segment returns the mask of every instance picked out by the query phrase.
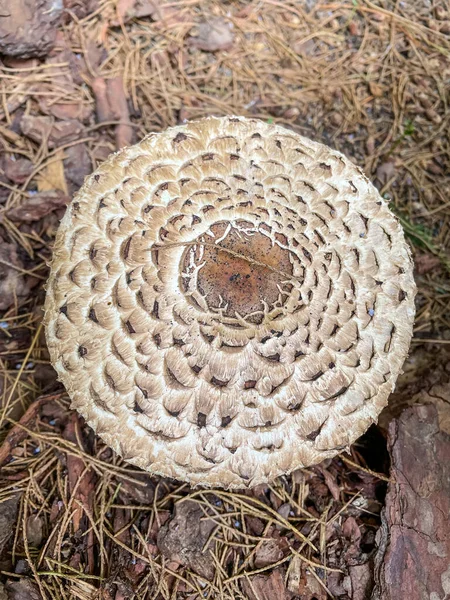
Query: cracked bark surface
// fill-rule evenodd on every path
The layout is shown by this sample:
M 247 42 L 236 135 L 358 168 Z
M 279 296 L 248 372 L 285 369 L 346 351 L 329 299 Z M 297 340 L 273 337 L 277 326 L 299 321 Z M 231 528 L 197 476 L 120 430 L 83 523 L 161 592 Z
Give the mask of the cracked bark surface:
M 447 600 L 450 596 L 450 531 L 448 519 L 450 512 L 450 435 L 441 429 L 437 408 L 433 404 L 423 405 L 418 404 L 404 411 L 401 416 L 390 424 L 388 441 L 392 463 L 391 477 L 381 527 L 377 535 L 378 549 L 375 561 L 375 588 L 371 600 Z

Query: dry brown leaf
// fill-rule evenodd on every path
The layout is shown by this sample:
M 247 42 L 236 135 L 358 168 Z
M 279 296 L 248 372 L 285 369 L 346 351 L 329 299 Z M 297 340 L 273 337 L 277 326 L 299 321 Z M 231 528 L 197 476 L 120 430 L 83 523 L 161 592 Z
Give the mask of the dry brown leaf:
M 129 113 L 123 82 L 123 76 L 120 76 L 107 80 L 107 97 L 111 112 L 116 120 L 121 121 L 116 127 L 116 150 L 129 145 L 132 143 L 133 135 L 133 129 L 130 124 Z
M 315 54 L 316 48 L 316 44 L 314 39 L 301 39 L 293 43 L 293 48 L 294 52 L 300 55 L 305 56 L 311 56 Z
M 119 149 L 132 143 L 133 135 L 133 128 L 131 127 L 128 106 L 122 76 L 118 76 L 107 80 L 101 77 L 96 78 L 92 81 L 91 86 L 96 99 L 96 108 L 98 121 L 102 122 L 115 120 L 120 122 L 116 127 L 116 148 Z
M 54 190 L 59 190 L 63 192 L 67 195 L 68 193 L 67 185 L 64 172 L 64 166 L 63 162 L 64 154 L 60 149 L 42 170 L 41 170 L 36 178 L 39 193 Z
M 301 565 L 301 574 L 298 593 L 302 600 L 327 600 L 328 596 L 326 591 L 317 578 L 312 572 L 310 567 L 302 562 Z

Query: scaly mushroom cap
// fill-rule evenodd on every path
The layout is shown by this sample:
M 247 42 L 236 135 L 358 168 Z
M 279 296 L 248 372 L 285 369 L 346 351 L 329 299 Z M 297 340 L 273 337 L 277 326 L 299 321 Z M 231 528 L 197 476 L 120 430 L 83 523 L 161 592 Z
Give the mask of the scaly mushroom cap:
M 376 420 L 394 386 L 408 350 L 412 332 L 415 290 L 410 254 L 401 229 L 382 198 L 360 170 L 339 153 L 281 127 L 246 118 L 210 118 L 146 136 L 143 141 L 110 157 L 86 182 L 66 212 L 57 235 L 46 301 L 46 330 L 51 359 L 76 408 L 103 439 L 126 460 L 152 472 L 197 484 L 233 488 L 252 486 L 332 456 L 348 446 Z

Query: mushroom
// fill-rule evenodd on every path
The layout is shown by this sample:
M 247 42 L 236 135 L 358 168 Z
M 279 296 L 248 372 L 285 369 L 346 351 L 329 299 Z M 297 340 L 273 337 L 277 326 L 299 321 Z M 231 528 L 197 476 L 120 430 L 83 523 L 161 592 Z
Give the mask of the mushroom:
M 104 441 L 129 462 L 151 472 L 199 485 L 243 488 L 266 482 L 300 467 L 308 467 L 342 452 L 376 420 L 394 387 L 408 350 L 413 327 L 415 290 L 410 253 L 398 221 L 363 172 L 340 153 L 279 126 L 250 118 L 207 118 L 146 136 L 140 143 L 114 154 L 91 175 L 69 206 L 57 233 L 46 298 L 46 333 L 51 360 L 75 407 Z

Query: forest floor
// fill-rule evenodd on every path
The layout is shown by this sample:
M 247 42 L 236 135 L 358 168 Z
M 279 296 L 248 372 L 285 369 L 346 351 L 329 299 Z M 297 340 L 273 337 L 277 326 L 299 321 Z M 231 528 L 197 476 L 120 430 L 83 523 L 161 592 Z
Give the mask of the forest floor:
M 406 420 L 401 411 L 418 399 L 437 404 L 440 429 L 450 434 L 450 7 L 448 0 L 381 1 L 187 0 L 65 0 L 61 12 L 48 0 L 38 3 L 51 8 L 30 15 L 19 0 L 0 2 L 0 504 L 0 598 L 34 600 L 41 598 L 122 600 L 138 599 L 363 600 L 376 596 L 385 583 L 380 548 L 394 498 L 398 439 L 409 424 L 436 419 L 425 411 Z M 403 226 L 414 256 L 417 287 L 417 314 L 410 354 L 388 408 L 375 426 L 344 455 L 242 494 L 213 490 L 193 490 L 185 484 L 154 477 L 129 466 L 100 441 L 73 411 L 49 363 L 42 326 L 42 309 L 54 234 L 67 203 L 91 171 L 116 149 L 135 142 L 149 132 L 208 115 L 248 115 L 279 124 L 339 150 L 362 167 L 387 200 Z M 4 40 L 12 19 L 23 20 L 17 39 Z M 436 594 L 450 593 L 450 573 Z

